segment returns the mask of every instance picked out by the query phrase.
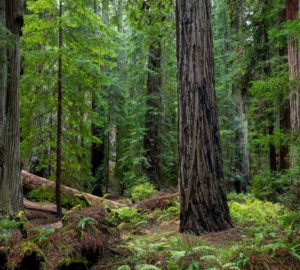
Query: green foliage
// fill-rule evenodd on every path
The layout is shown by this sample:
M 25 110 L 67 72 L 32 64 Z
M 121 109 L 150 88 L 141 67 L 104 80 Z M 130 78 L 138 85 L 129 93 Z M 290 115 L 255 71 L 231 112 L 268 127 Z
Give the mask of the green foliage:
M 228 195 L 230 209 L 236 228 L 231 231 L 230 235 L 240 235 L 238 240 L 232 239 L 230 241 L 223 239 L 222 233 L 218 233 L 215 237 L 212 243 L 204 236 L 182 235 L 177 232 L 177 228 L 171 227 L 178 218 L 178 215 L 173 217 L 169 223 L 164 221 L 168 219 L 160 219 L 157 217 L 166 215 L 170 210 L 168 209 L 151 212 L 148 216 L 140 215 L 139 220 L 145 218 L 148 222 L 147 229 L 151 223 L 153 226 L 148 230 L 147 234 L 141 235 L 141 231 L 133 231 L 131 235 L 126 234 L 125 241 L 121 247 L 126 249 L 130 254 L 123 263 L 120 269 L 129 269 L 145 263 L 152 265 L 161 269 L 176 270 L 187 269 L 213 269 L 218 270 L 229 269 L 233 270 L 252 269 L 257 265 L 264 265 L 264 269 L 268 269 L 272 260 L 276 261 L 283 254 L 292 260 L 299 260 L 299 255 L 300 247 L 297 239 L 299 231 L 299 213 L 295 211 L 290 211 L 282 205 L 256 199 L 252 194 L 239 194 L 232 193 Z M 134 220 L 137 213 L 128 209 L 124 214 Z M 151 222 L 152 218 L 156 221 L 155 226 Z M 171 206 L 178 210 L 178 206 Z M 218 238 L 221 239 L 219 243 Z
M 63 34 L 62 60 L 63 64 L 63 79 L 62 83 L 63 93 L 64 125 L 63 140 L 63 179 L 67 185 L 72 180 L 72 185 L 80 187 L 87 186 L 92 182 L 89 159 L 91 142 L 99 143 L 99 139 L 93 136 L 90 131 L 92 123 L 99 127 L 103 126 L 103 121 L 99 115 L 94 112 L 91 104 L 93 96 L 100 101 L 96 104 L 105 104 L 100 94 L 100 86 L 106 81 L 104 73 L 100 70 L 102 66 L 110 67 L 110 60 L 115 56 L 112 35 L 116 34 L 114 29 L 104 24 L 100 16 L 94 13 L 88 1 L 64 1 L 62 22 Z M 56 130 L 56 105 L 57 73 L 58 45 L 56 41 L 58 36 L 58 4 L 54 1 L 37 0 L 39 1 L 27 1 L 27 11 L 24 17 L 25 25 L 23 31 L 22 48 L 24 59 L 23 63 L 25 72 L 22 77 L 21 86 L 22 92 L 21 105 L 22 145 L 22 155 L 27 167 L 33 166 L 35 170 L 43 171 L 50 175 L 55 168 L 54 159 L 55 136 Z M 38 164 L 32 164 L 32 160 L 38 160 Z
M 95 219 L 88 217 L 87 217 L 80 219 L 80 220 L 77 226 L 78 229 L 85 230 L 89 232 L 91 232 L 93 227 L 93 225 L 95 225 L 97 223 Z
M 131 197 L 134 202 L 136 202 L 151 198 L 154 194 L 155 193 L 155 189 L 153 185 L 151 183 L 147 182 L 136 185 L 132 188 L 131 193 Z
M 130 209 L 125 207 L 126 208 L 122 208 L 113 210 L 114 214 L 113 218 L 115 222 L 119 223 L 118 224 L 118 228 L 121 229 L 126 229 L 131 228 L 129 229 L 134 229 L 137 231 L 142 230 L 144 227 L 148 222 L 148 215 L 145 213 L 138 212 L 138 210 L 134 208 Z
M 55 191 L 45 187 L 40 187 L 29 192 L 27 196 L 31 200 L 37 202 L 46 202 L 55 203 Z M 62 206 L 68 209 L 69 209 L 76 206 L 82 206 L 86 207 L 90 205 L 90 203 L 86 198 L 84 195 L 80 194 L 70 195 L 64 192 L 62 192 Z

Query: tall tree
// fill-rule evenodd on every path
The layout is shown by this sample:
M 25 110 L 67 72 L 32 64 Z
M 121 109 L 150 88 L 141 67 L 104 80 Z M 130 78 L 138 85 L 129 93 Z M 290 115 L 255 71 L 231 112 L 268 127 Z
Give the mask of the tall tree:
M 19 38 L 21 34 L 21 29 L 23 21 L 22 16 L 23 1 L 19 0 L 0 0 L 0 26 L 1 36 L 0 53 L 0 211 L 6 214 L 13 215 L 22 209 L 23 205 L 22 194 L 20 151 L 19 108 L 19 88 L 20 66 Z M 10 42 L 5 41 L 9 36 Z
M 148 163 L 146 166 L 146 173 L 149 178 L 156 186 L 160 190 L 161 185 L 160 181 L 161 165 L 161 140 L 160 136 L 161 116 L 162 98 L 161 100 L 162 78 L 162 71 L 161 67 L 162 57 L 162 47 L 160 34 L 153 26 L 164 20 L 160 13 L 161 12 L 154 13 L 159 10 L 157 8 L 163 8 L 163 5 L 161 1 L 155 1 L 151 0 L 142 2 L 142 7 L 146 20 L 147 26 L 153 28 L 153 33 L 149 33 L 148 65 L 147 88 L 147 102 L 146 100 L 147 109 L 145 117 L 145 126 L 146 130 L 144 138 L 144 145 L 145 157 Z
M 58 78 L 57 101 L 57 135 L 56 158 L 56 195 L 57 213 L 58 217 L 62 215 L 61 194 L 61 185 L 62 163 L 62 126 L 62 47 L 63 43 L 62 20 L 63 4 L 61 0 L 59 2 L 59 21 L 58 54 Z
M 160 140 L 161 109 L 162 105 L 161 96 L 162 81 L 161 64 L 162 53 L 161 42 L 157 40 L 151 43 L 149 47 L 148 73 L 147 84 L 147 106 L 148 108 L 145 117 L 146 121 L 145 125 L 146 131 L 144 138 L 144 142 L 145 156 L 149 164 L 146 167 L 147 174 L 151 181 L 154 182 L 159 191 L 161 187 L 160 178 L 160 170 L 161 161 L 160 157 L 161 153 L 161 138 Z
M 290 109 L 291 127 L 295 132 L 299 131 L 300 125 L 300 88 L 299 84 L 300 74 L 300 49 L 299 40 L 294 34 L 290 34 L 288 38 L 288 53 L 289 73 L 289 77 L 291 82 L 296 83 L 292 87 L 290 94 Z M 298 19 L 299 5 L 300 4 L 299 0 L 286 0 L 286 5 L 287 19 L 292 21 Z M 293 157 L 291 158 L 293 163 L 297 162 L 296 153 L 292 153 Z
M 210 0 L 177 0 L 176 10 L 177 28 L 178 85 L 179 115 L 179 181 L 181 202 L 180 227 L 180 232 L 192 232 L 199 235 L 204 232 L 225 230 L 233 226 L 229 213 L 224 184 L 219 128 L 217 121 L 217 112 L 214 85 L 214 71 L 213 48 L 211 21 L 211 5 Z

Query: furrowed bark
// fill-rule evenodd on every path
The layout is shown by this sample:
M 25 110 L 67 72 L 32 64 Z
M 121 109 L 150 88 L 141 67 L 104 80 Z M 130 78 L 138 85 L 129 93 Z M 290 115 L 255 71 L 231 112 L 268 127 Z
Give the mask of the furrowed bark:
M 220 137 L 217 119 L 216 97 L 214 87 L 214 70 L 211 19 L 211 5 L 209 0 L 177 0 L 176 16 L 177 20 L 177 44 L 178 78 L 179 124 L 179 154 L 180 158 L 179 175 L 180 199 L 181 212 L 180 217 L 180 232 L 191 232 L 198 235 L 204 232 L 221 231 L 232 227 L 224 184 L 223 167 L 221 152 Z
M 0 212 L 10 215 L 14 215 L 19 211 L 23 209 L 23 200 L 20 170 L 21 165 L 20 160 L 20 146 L 19 105 L 19 89 L 20 67 L 20 61 L 19 38 L 21 34 L 21 29 L 23 22 L 22 13 L 23 1 L 19 0 L 0 0 L 0 22 L 3 33 L 4 40 L 9 37 L 9 41 L 3 43 L 5 44 L 0 50 Z M 5 27 L 10 33 L 9 35 L 4 32 Z
M 300 41 L 294 34 L 290 34 L 288 38 L 288 54 L 289 74 L 289 78 L 292 85 L 290 91 L 290 111 L 291 127 L 294 133 L 296 141 L 299 141 L 298 135 L 296 135 L 299 130 L 300 126 L 300 87 L 299 83 L 300 77 Z M 296 20 L 298 15 L 300 2 L 297 0 L 286 0 L 287 20 Z M 292 156 L 291 161 L 293 166 L 294 165 L 299 162 L 299 155 L 298 150 L 297 152 L 295 148 L 291 148 Z

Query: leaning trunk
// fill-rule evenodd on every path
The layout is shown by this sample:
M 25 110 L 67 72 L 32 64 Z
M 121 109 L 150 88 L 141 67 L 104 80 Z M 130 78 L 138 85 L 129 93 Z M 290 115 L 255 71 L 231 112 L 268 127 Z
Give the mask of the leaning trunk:
M 6 44 L 0 48 L 0 211 L 10 215 L 14 215 L 23 208 L 22 187 L 20 172 L 21 168 L 20 159 L 20 138 L 19 115 L 19 90 L 20 62 L 19 39 L 21 33 L 22 19 L 22 0 L 0 0 L 0 21 L 1 27 L 0 31 L 3 31 L 2 37 L 9 36 L 3 32 L 5 27 L 11 32 L 11 41 L 9 45 Z
M 219 231 L 232 227 L 224 184 L 223 169 L 219 130 L 217 119 L 216 99 L 214 85 L 214 70 L 210 4 L 210 0 L 177 0 L 177 48 L 178 70 L 179 131 L 179 149 L 180 165 L 179 170 L 180 204 L 181 211 L 180 218 L 180 231 L 200 234 L 204 232 Z

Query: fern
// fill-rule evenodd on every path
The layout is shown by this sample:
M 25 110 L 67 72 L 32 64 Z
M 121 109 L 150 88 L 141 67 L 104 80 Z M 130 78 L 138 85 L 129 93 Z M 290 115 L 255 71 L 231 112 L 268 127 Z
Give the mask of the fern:
M 120 266 L 116 269 L 119 270 L 131 270 L 130 266 L 128 265 L 123 265 L 121 266 Z
M 153 265 L 147 264 L 143 264 L 141 265 L 137 265 L 135 269 L 136 270 L 161 270 L 161 269 Z

